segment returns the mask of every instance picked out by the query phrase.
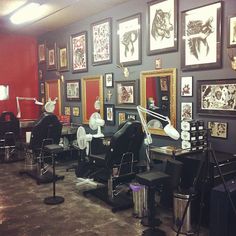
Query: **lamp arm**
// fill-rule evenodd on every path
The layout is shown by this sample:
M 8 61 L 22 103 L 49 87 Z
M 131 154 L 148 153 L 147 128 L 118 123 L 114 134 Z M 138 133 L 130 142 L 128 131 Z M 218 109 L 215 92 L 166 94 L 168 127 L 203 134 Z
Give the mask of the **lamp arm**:
M 36 98 L 30 97 L 18 97 L 17 95 L 16 99 L 17 109 L 17 113 L 16 117 L 19 118 L 21 118 L 21 112 L 20 107 L 19 100 L 30 100 L 34 101 L 36 105 L 43 105 L 43 103 L 38 101 Z

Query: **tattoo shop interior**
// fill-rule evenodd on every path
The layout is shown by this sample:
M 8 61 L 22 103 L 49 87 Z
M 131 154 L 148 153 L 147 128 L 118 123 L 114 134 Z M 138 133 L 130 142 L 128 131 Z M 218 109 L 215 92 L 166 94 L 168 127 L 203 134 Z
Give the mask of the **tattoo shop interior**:
M 93 236 L 98 235 L 171 235 L 231 236 L 236 235 L 236 121 L 236 0 L 215 1 L 211 0 L 62 0 L 7 0 L 0 3 L 0 170 L 0 235 L 28 236 L 45 235 Z

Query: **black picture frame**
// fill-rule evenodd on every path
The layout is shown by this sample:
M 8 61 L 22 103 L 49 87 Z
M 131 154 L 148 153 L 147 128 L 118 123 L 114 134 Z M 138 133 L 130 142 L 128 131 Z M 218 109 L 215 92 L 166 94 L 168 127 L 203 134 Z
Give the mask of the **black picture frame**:
M 115 112 L 115 105 L 113 104 L 104 104 L 104 108 L 105 120 L 106 125 L 115 125 L 115 117 L 116 119 Z
M 210 129 L 210 136 L 216 138 L 227 139 L 228 137 L 228 122 L 214 121 L 208 121 L 207 124 L 207 128 Z
M 118 80 L 120 81 L 115 81 L 116 99 L 116 108 L 127 109 L 135 109 L 137 104 L 137 97 L 136 90 L 137 92 L 136 84 L 136 80 Z
M 69 71 L 69 54 L 68 45 L 60 45 L 58 48 L 58 70 L 62 72 L 65 71 Z
M 117 62 L 120 66 L 121 63 L 124 67 L 125 66 L 137 65 L 142 63 L 142 44 L 141 23 L 141 13 L 137 13 L 137 14 L 124 18 L 117 20 L 117 28 L 118 40 L 117 38 L 118 46 L 118 55 Z
M 69 101 L 80 101 L 81 99 L 81 89 L 80 80 L 68 80 L 66 81 L 65 82 L 65 90 L 66 100 Z
M 41 63 L 45 63 L 46 59 L 46 43 L 44 42 L 40 42 L 38 45 L 38 62 Z
M 184 11 L 181 12 L 182 31 L 181 34 L 182 41 L 181 42 L 181 67 L 182 71 L 186 71 L 201 70 L 221 68 L 222 66 L 222 14 L 223 2 L 217 2 L 215 3 L 206 5 L 196 8 Z
M 54 44 L 48 44 L 47 49 L 47 64 L 46 62 L 47 66 L 47 70 L 56 70 L 57 68 L 57 56 L 56 47 L 56 43 L 52 43 Z
M 227 47 L 230 48 L 235 48 L 236 46 L 236 31 L 235 33 L 236 25 L 236 14 L 230 16 L 228 17 L 228 21 L 227 38 L 227 45 L 228 43 Z
M 178 0 L 156 0 L 147 3 L 148 5 L 148 35 L 148 39 L 147 54 L 150 55 L 165 53 L 177 51 L 178 49 Z M 160 21 L 161 18 L 161 23 Z
M 112 62 L 112 18 L 107 18 L 100 21 L 91 24 L 92 46 L 92 65 L 96 66 L 97 65 L 108 64 Z
M 104 77 L 105 83 L 104 83 L 106 88 L 109 88 L 114 87 L 114 80 L 113 73 L 105 73 Z
M 193 77 L 191 76 L 182 76 L 181 79 L 181 96 L 184 97 L 192 97 L 193 95 Z
M 87 72 L 88 70 L 88 40 L 87 31 L 82 31 L 82 32 L 71 35 L 71 53 L 72 73 L 76 73 Z
M 236 93 L 236 79 L 218 79 L 216 80 L 198 80 L 197 83 L 197 111 L 199 115 L 231 116 L 235 117 L 236 113 L 236 102 L 236 98 L 234 94 Z

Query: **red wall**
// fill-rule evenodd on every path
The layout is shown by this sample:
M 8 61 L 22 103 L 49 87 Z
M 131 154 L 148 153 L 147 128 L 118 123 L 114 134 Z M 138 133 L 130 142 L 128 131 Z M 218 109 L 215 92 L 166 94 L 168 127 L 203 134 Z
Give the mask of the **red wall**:
M 16 96 L 21 97 L 34 97 L 38 98 L 38 76 L 37 53 L 37 43 L 36 38 L 31 36 L 27 36 L 11 34 L 0 34 L 0 84 L 9 85 L 9 100 L 4 101 L 0 101 L 0 113 L 3 111 L 11 111 L 15 114 L 17 113 L 16 104 Z M 40 106 L 35 105 L 33 101 L 20 101 L 21 115 L 21 119 L 33 119 L 38 118 L 39 114 Z

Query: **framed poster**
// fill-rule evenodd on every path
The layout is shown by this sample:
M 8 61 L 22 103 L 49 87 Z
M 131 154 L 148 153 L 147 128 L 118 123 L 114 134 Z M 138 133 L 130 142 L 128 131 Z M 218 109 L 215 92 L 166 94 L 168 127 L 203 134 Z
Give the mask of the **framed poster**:
M 56 43 L 50 45 L 48 45 L 47 50 L 47 70 L 55 70 L 57 69 L 56 56 Z
M 74 73 L 83 72 L 87 72 L 88 70 L 88 65 L 87 46 L 88 48 L 87 39 L 87 31 L 84 31 L 79 33 L 71 35 L 71 41 L 72 59 L 72 72 Z
M 70 116 L 71 114 L 71 108 L 69 106 L 65 106 L 64 109 L 65 109 L 64 114 Z
M 192 81 L 193 77 L 191 76 L 187 76 L 189 77 L 181 77 L 181 96 L 189 97 L 193 96 L 193 92 L 192 92 L 193 90 L 192 85 L 193 87 Z
M 125 121 L 126 121 L 126 113 L 124 112 L 119 112 L 118 115 L 118 123 L 119 125 Z
M 111 25 L 112 21 L 111 18 L 108 18 L 92 24 L 91 29 L 92 27 L 92 64 L 95 65 L 107 64 L 112 62 L 112 29 Z
M 161 53 L 165 53 L 175 51 L 177 51 L 178 46 L 177 33 L 177 26 L 178 22 L 177 17 L 177 9 L 178 7 L 177 0 L 156 0 L 148 3 L 148 55 L 151 55 Z
M 192 120 L 193 118 L 193 106 L 192 102 L 182 102 L 181 105 L 181 121 L 184 120 Z
M 108 125 L 115 125 L 115 106 L 112 104 L 106 104 L 104 105 L 105 119 L 105 123 Z
M 118 25 L 117 27 L 118 29 L 118 64 L 122 64 L 124 67 L 127 66 L 141 64 L 142 60 L 141 59 L 141 51 L 142 47 L 141 38 L 142 40 L 141 31 L 141 13 L 140 13 L 129 17 L 121 19 L 117 21 Z
M 80 101 L 81 96 L 80 93 L 80 81 L 78 80 L 67 80 L 69 81 L 65 81 L 65 89 L 66 99 L 70 101 Z
M 228 45 L 229 49 L 231 47 L 236 47 L 236 13 L 235 15 L 229 16 L 228 19 L 228 27 L 227 31 L 228 41 Z
M 227 139 L 228 135 L 228 123 L 226 122 L 210 121 L 208 121 L 208 128 L 210 129 L 210 133 L 211 137 Z
M 114 81 L 113 77 L 113 73 L 106 73 L 104 79 L 105 77 L 105 87 L 110 88 L 108 87 L 113 87 L 114 85 L 113 86 Z
M 136 90 L 135 86 L 136 82 L 135 80 L 126 80 L 122 81 L 116 81 L 116 106 L 122 108 L 127 108 L 131 107 L 135 108 L 136 102 Z
M 221 32 L 222 20 L 222 2 L 218 2 L 211 4 L 207 5 L 197 8 L 181 12 L 182 28 L 182 43 L 181 64 L 182 71 L 198 70 L 220 68 L 222 64 L 222 54 L 221 50 L 222 40 Z
M 46 60 L 46 49 L 45 42 L 41 43 L 39 43 L 38 46 L 38 62 L 40 63 L 44 63 Z
M 40 92 L 41 94 L 45 94 L 45 86 L 44 82 L 41 82 L 40 85 Z
M 58 70 L 61 71 L 68 71 L 69 69 L 69 64 L 68 57 L 69 59 L 68 47 L 69 46 L 66 45 L 58 47 Z
M 72 110 L 73 116 L 77 116 L 76 117 L 80 116 L 80 107 L 73 107 Z
M 221 80 L 198 80 L 197 83 L 197 111 L 199 114 L 206 115 L 214 115 L 231 116 L 235 116 L 236 114 L 236 79 L 223 79 Z

